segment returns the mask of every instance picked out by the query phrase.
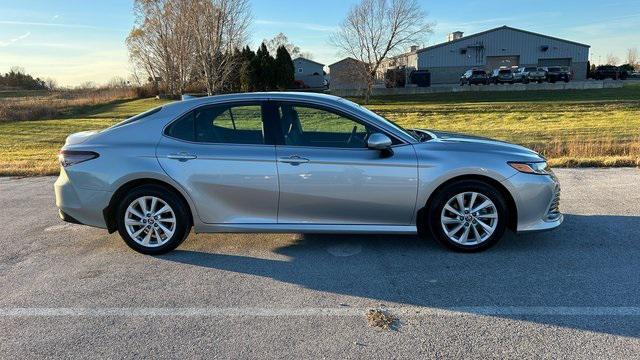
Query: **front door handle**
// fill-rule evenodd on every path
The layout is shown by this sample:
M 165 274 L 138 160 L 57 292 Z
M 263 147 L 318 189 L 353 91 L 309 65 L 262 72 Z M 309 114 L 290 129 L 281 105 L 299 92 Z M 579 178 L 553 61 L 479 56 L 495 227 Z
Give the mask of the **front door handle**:
M 295 155 L 292 155 L 294 156 L 280 158 L 279 161 L 283 163 L 287 163 L 293 165 L 298 165 L 304 163 L 308 163 L 310 159 L 303 158 L 299 156 Z
M 172 159 L 182 161 L 192 160 L 197 158 L 197 155 L 185 152 L 181 152 L 177 153 L 169 154 L 167 156 L 168 159 Z

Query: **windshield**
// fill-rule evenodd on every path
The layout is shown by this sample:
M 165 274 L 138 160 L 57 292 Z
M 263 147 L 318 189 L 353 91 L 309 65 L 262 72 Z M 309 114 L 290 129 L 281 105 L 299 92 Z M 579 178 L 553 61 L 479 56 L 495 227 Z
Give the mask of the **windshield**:
M 421 141 L 422 138 L 421 135 L 417 134 L 412 131 L 407 130 L 402 127 L 394 122 L 372 111 L 365 107 L 351 101 L 344 99 L 340 99 L 345 103 L 350 106 L 359 110 L 373 117 L 377 120 L 413 138 L 418 141 Z
M 528 67 L 524 69 L 528 72 L 537 71 L 537 68 L 533 67 Z
M 500 69 L 499 74 L 504 74 L 502 75 L 506 74 L 510 74 L 511 72 L 511 70 L 501 70 Z
M 548 69 L 550 70 L 548 71 L 553 72 L 560 72 L 562 69 L 558 67 L 552 67 Z
M 160 106 L 134 116 L 114 125 L 110 128 L 114 128 L 126 125 L 135 122 L 144 118 L 152 115 L 158 112 L 162 109 L 162 106 Z

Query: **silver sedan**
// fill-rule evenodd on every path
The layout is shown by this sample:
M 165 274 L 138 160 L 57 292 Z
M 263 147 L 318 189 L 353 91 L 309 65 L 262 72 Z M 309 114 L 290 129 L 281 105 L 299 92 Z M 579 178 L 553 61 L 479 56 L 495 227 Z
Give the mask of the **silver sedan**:
M 433 237 L 453 250 L 472 252 L 485 249 L 496 243 L 508 228 L 518 232 L 545 230 L 559 226 L 563 220 L 559 207 L 560 186 L 541 155 L 524 147 L 482 138 L 418 129 L 405 129 L 357 104 L 334 96 L 299 93 L 251 93 L 208 97 L 172 103 L 141 114 L 102 131 L 84 132 L 70 135 L 59 155 L 61 173 L 55 185 L 56 202 L 62 220 L 119 232 L 129 247 L 146 254 L 161 254 L 176 248 L 193 228 L 195 232 L 271 232 L 416 234 Z

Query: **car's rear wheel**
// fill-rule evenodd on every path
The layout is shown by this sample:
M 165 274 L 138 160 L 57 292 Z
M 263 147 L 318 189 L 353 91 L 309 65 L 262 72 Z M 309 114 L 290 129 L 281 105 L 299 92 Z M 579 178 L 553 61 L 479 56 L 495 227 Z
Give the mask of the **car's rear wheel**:
M 474 180 L 465 180 L 450 184 L 437 193 L 430 203 L 430 207 L 426 213 L 429 226 L 432 234 L 439 242 L 452 249 L 464 252 L 475 252 L 484 250 L 496 244 L 502 237 L 506 228 L 507 222 L 506 203 L 501 193 L 496 189 L 485 182 Z
M 154 185 L 147 185 L 132 189 L 120 202 L 117 211 L 117 222 L 118 232 L 128 246 L 137 251 L 144 254 L 157 255 L 166 253 L 174 249 L 182 243 L 189 233 L 190 223 L 186 206 L 174 193 L 160 186 Z

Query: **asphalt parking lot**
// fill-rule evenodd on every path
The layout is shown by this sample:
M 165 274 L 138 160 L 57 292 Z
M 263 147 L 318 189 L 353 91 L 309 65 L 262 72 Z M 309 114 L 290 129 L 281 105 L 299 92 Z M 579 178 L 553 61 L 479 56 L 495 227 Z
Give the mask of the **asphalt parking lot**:
M 58 357 L 123 358 L 149 357 L 256 358 L 560 358 L 640 358 L 640 169 L 561 169 L 556 171 L 563 185 L 562 208 L 567 217 L 562 227 L 552 232 L 516 236 L 510 233 L 497 247 L 480 254 L 452 254 L 433 242 L 398 236 L 260 235 L 191 235 L 177 251 L 161 257 L 142 256 L 128 249 L 116 234 L 58 221 L 52 190 L 53 178 L 0 178 L 0 357 L 5 358 Z M 367 309 L 382 307 L 399 318 L 393 331 L 370 328 L 364 316 Z

